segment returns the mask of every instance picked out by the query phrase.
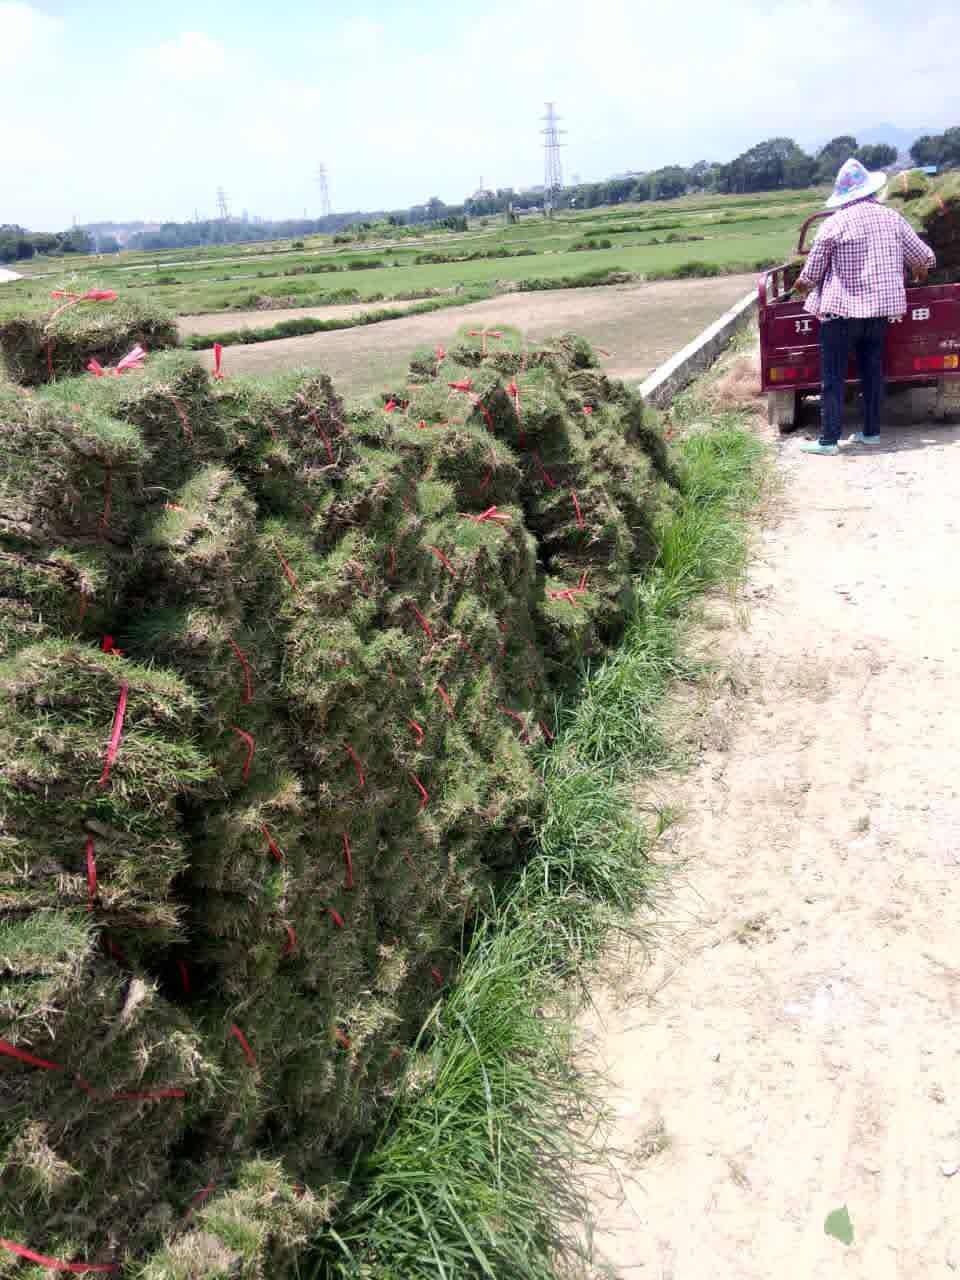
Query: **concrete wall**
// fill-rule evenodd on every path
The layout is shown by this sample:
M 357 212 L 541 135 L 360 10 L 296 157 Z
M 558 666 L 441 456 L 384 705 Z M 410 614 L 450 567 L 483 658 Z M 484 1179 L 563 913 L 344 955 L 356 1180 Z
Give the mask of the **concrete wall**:
M 647 377 L 639 388 L 644 400 L 658 407 L 665 407 L 674 396 L 713 363 L 735 334 L 747 325 L 754 317 L 758 303 L 757 291 L 753 290 L 685 347 Z

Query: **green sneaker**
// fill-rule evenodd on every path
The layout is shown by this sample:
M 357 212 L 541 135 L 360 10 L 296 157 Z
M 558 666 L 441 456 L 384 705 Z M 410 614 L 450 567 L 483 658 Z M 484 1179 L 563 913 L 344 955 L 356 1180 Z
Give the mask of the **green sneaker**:
M 881 437 L 879 433 L 871 435 L 865 435 L 862 431 L 854 433 L 850 436 L 850 442 L 865 445 L 875 445 L 880 443 Z
M 800 446 L 800 451 L 806 453 L 828 455 L 837 455 L 839 451 L 838 445 L 824 445 L 817 441 L 805 443 Z

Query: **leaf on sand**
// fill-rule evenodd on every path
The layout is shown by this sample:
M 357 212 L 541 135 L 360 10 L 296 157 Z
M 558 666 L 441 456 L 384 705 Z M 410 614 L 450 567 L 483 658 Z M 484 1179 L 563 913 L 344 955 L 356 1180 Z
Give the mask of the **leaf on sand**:
M 854 1236 L 854 1229 L 846 1205 L 827 1214 L 824 1225 L 825 1234 L 832 1236 L 848 1246 L 852 1244 Z

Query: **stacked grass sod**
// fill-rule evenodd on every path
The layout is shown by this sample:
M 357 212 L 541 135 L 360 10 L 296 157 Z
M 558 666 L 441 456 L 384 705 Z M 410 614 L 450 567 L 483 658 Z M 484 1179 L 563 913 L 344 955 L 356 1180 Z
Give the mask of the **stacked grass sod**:
M 921 169 L 903 170 L 890 178 L 886 190 L 885 199 L 889 201 L 904 203 L 910 202 L 922 197 L 929 193 L 931 185 L 929 176 Z
M 57 300 L 46 313 L 12 315 L 0 319 L 0 354 L 9 379 L 27 386 L 33 386 L 82 373 L 91 357 L 105 367 L 113 365 L 138 344 L 150 351 L 176 346 L 178 340 L 175 317 L 151 302 L 120 300 L 115 296 L 76 302 Z
M 605 378 L 587 344 L 573 338 L 527 349 L 516 333 L 461 339 L 447 352 L 418 352 L 406 383 L 372 403 L 345 404 L 327 377 L 302 372 L 268 382 L 213 381 L 183 352 L 153 355 L 142 372 L 6 390 L 0 403 L 0 910 L 0 1237 L 58 1260 L 140 1266 L 145 1279 L 283 1276 L 293 1250 L 330 1220 L 350 1166 L 406 1072 L 417 1073 L 430 1048 L 417 1038 L 431 1010 L 457 982 L 457 961 L 493 890 L 525 863 L 543 807 L 542 757 L 553 735 L 555 697 L 621 636 L 632 615 L 636 575 L 654 555 L 654 528 L 677 494 L 667 452 L 635 393 Z
M 936 181 L 926 196 L 907 206 L 912 219 L 919 228 L 923 237 L 937 255 L 937 268 L 931 279 L 937 282 L 951 282 L 960 280 L 960 173 L 949 173 Z
M 908 175 L 899 175 L 887 199 L 897 196 L 897 206 L 937 255 L 937 265 L 930 275 L 930 283 L 952 283 L 960 280 L 960 173 L 950 172 L 932 180 L 920 171 L 914 171 Z M 900 176 L 907 176 L 910 180 L 905 191 L 897 192 Z

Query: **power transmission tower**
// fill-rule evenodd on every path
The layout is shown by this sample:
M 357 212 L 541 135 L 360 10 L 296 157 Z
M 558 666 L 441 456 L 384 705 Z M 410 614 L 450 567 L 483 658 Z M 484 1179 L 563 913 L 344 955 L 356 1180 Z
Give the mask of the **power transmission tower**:
M 229 211 L 227 195 L 222 185 L 217 187 L 217 205 L 220 220 L 225 223 L 229 218 Z
M 329 191 L 327 166 L 323 163 L 319 163 L 317 170 L 317 181 L 320 193 L 321 209 L 321 213 L 323 217 L 327 217 L 331 215 L 332 209 Z
M 559 117 L 556 113 L 554 102 L 546 102 L 546 115 L 541 118 L 546 127 L 540 130 L 545 139 L 544 144 L 545 161 L 544 166 L 545 209 L 548 213 L 552 211 L 563 185 L 560 152 L 560 148 L 565 145 L 559 138 L 568 131 L 558 128 Z

